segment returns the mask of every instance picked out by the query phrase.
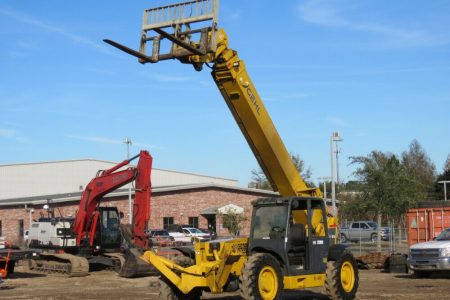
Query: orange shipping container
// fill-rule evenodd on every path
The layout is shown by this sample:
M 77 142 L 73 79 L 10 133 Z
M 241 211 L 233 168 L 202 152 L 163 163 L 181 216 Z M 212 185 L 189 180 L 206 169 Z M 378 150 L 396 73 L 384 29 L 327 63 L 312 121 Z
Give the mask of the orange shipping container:
M 441 233 L 442 230 L 446 228 L 450 228 L 450 201 L 431 201 L 429 202 L 423 202 L 419 204 L 418 208 L 412 208 L 408 210 L 407 215 L 408 237 L 408 245 L 410 246 L 417 243 L 431 240 Z

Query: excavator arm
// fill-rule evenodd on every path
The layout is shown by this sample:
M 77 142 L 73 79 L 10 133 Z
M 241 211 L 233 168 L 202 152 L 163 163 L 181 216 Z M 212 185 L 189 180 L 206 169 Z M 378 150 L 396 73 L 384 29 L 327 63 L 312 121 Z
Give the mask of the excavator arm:
M 145 231 L 150 212 L 151 187 L 150 180 L 152 162 L 152 158 L 147 151 L 141 151 L 140 154 L 122 162 L 110 169 L 98 172 L 96 177 L 87 185 L 82 195 L 77 215 L 74 222 L 73 229 L 77 237 L 76 241 L 78 246 L 84 243 L 93 246 L 94 239 L 97 228 L 99 214 L 96 209 L 105 195 L 135 180 L 135 197 L 133 213 L 134 219 L 133 229 L 134 243 L 138 246 L 145 249 L 148 245 L 148 240 L 145 236 Z M 118 170 L 139 157 L 139 161 L 136 167 L 130 167 L 124 170 Z

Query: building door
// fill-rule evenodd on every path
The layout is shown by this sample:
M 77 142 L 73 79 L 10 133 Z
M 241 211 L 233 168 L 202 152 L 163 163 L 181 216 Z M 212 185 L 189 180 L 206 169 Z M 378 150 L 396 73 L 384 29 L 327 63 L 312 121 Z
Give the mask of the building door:
M 208 229 L 214 231 L 212 232 L 217 232 L 216 229 L 216 216 L 215 214 L 212 214 L 208 215 L 204 215 L 208 222 Z

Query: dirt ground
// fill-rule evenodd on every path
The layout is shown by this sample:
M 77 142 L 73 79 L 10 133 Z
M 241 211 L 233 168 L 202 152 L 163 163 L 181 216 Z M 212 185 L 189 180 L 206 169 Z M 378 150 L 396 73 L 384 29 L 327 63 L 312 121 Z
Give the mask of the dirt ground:
M 35 273 L 25 273 L 20 265 L 13 276 L 0 285 L 0 299 L 32 299 L 36 300 L 47 299 L 51 300 L 68 299 L 157 299 L 158 287 L 155 283 L 155 278 L 145 277 L 130 279 L 121 278 L 112 271 L 106 270 L 94 272 L 87 277 L 75 278 L 69 278 L 56 275 L 43 275 Z M 450 299 L 450 276 L 434 276 L 429 279 L 418 279 L 409 274 L 394 274 L 384 273 L 379 270 L 360 270 L 360 285 L 356 299 L 428 299 L 432 300 L 445 299 Z M 286 295 L 284 299 L 328 299 L 320 293 L 320 289 L 308 291 L 291 292 Z M 203 295 L 203 299 L 211 299 L 234 300 L 241 299 L 234 294 L 228 294 L 219 296 Z

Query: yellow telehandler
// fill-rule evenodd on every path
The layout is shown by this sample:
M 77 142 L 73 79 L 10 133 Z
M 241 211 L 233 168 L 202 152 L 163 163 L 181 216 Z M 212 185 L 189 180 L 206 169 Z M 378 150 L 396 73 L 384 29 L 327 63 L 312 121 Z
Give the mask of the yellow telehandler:
M 337 219 L 330 214 L 318 188 L 309 188 L 299 174 L 246 70 L 245 64 L 238 56 L 236 51 L 228 47 L 228 39 L 224 30 L 218 28 L 218 0 L 193 0 L 144 10 L 140 50 L 136 51 L 111 40 L 103 40 L 107 43 L 138 58 L 140 63 L 156 63 L 163 60 L 176 59 L 183 63 L 193 65 L 196 71 L 201 71 L 205 65 L 211 68 L 211 74 L 236 121 L 274 190 L 279 192 L 282 197 L 265 198 L 254 201 L 249 238 L 242 238 L 196 243 L 193 250 L 184 252 L 185 257 L 172 261 L 148 251 L 141 257 L 160 271 L 160 299 L 198 299 L 203 291 L 218 293 L 239 289 L 243 299 L 281 299 L 284 290 L 299 289 L 324 286 L 330 299 L 354 299 L 359 283 L 357 264 L 352 254 L 342 245 L 336 244 Z M 162 53 L 163 41 L 170 44 L 168 53 Z M 147 45 L 151 41 L 151 54 L 147 53 Z

